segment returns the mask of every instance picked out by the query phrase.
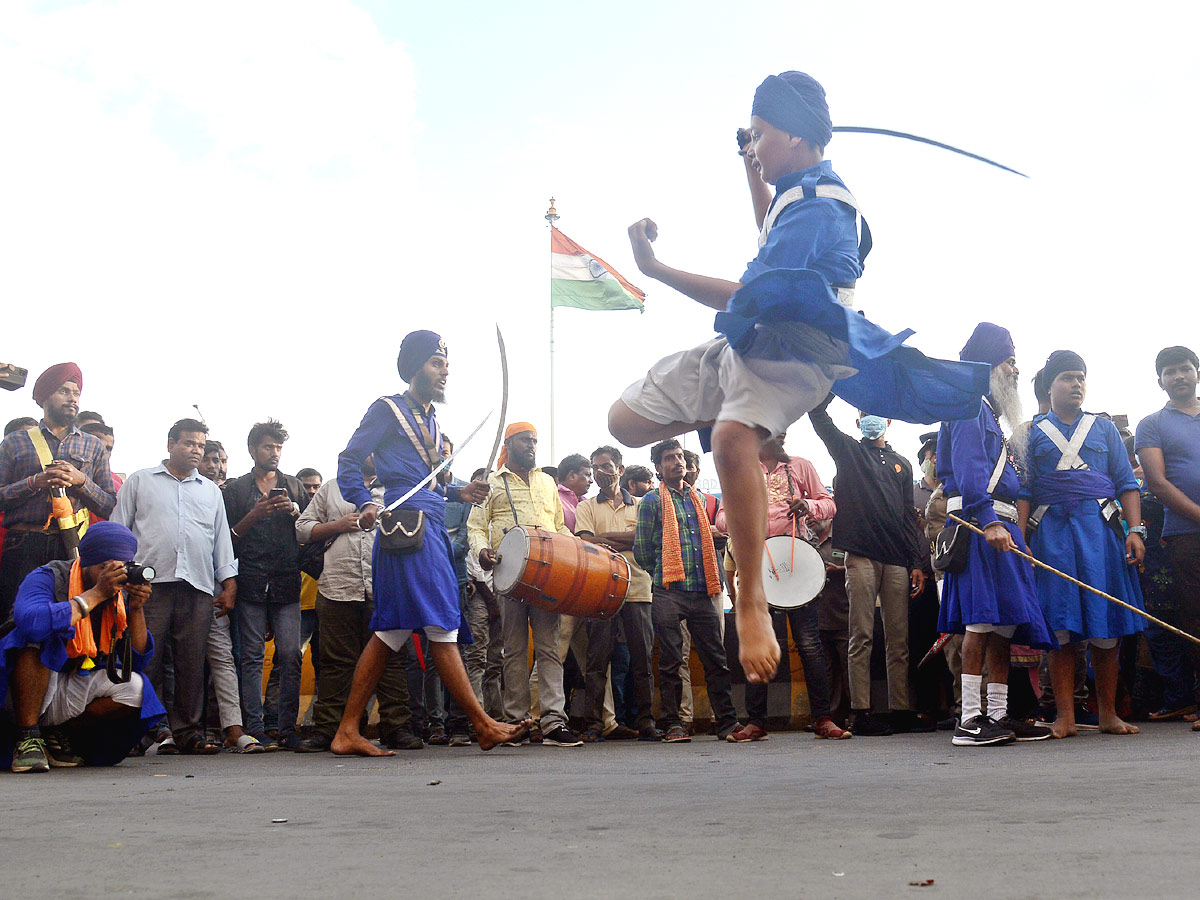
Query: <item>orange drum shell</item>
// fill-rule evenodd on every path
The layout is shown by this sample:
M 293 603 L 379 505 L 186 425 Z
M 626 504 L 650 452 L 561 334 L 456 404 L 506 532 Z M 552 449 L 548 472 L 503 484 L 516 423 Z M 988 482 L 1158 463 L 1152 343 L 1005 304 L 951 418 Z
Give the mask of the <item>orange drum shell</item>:
M 614 616 L 624 604 L 629 585 L 629 564 L 624 557 L 605 548 L 574 537 L 531 526 L 523 526 L 529 537 L 529 556 L 517 583 L 509 593 L 512 598 L 544 610 L 579 617 L 604 619 Z

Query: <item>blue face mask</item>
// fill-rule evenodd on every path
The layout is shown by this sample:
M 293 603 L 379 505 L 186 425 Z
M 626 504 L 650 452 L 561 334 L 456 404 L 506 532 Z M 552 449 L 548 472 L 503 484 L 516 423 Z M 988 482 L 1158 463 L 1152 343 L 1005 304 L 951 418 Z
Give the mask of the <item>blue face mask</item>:
M 883 436 L 886 431 L 887 425 L 887 420 L 879 416 L 871 415 L 861 417 L 859 424 L 860 430 L 863 436 L 869 440 L 875 440 Z

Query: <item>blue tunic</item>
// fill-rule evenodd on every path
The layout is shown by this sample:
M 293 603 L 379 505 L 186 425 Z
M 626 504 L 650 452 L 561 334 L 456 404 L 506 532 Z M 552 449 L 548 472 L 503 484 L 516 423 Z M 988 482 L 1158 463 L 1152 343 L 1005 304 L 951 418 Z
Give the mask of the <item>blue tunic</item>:
M 1058 646 L 1036 597 L 1032 565 L 1015 554 L 996 551 L 979 535 L 972 533 L 969 563 L 964 572 L 945 574 L 938 624 L 941 633 L 964 633 L 966 625 L 1018 626 L 1012 641 L 1039 649 L 1054 649 Z M 977 415 L 971 419 L 941 425 L 937 448 L 938 476 L 943 482 L 946 496 L 962 495 L 963 510 L 956 514 L 968 521 L 974 520 L 981 528 L 998 521 L 1004 524 L 1018 549 L 1027 549 L 1018 527 L 995 516 L 992 497 L 1015 504 L 1019 489 L 1019 479 L 1011 460 L 1007 461 L 994 495 L 986 490 L 1003 446 L 1003 435 L 987 403 L 981 403 Z
M 756 329 L 776 330 L 785 323 L 806 323 L 848 346 L 848 362 L 858 373 L 835 382 L 832 391 L 859 409 L 894 419 L 924 423 L 972 418 L 989 386 L 990 368 L 984 364 L 931 359 L 904 343 L 913 330 L 892 334 L 838 301 L 831 285 L 854 283 L 870 246 L 867 240 L 858 245 L 854 210 L 842 201 L 814 196 L 790 203 L 778 217 L 757 257 L 750 262 L 726 311 L 716 314 L 715 327 L 737 352 L 759 355 Z M 777 184 L 777 196 L 796 186 L 815 189 L 817 185 L 845 186 L 826 160 L 817 165 L 782 178 Z M 795 358 L 804 358 L 806 352 L 796 348 Z
M 419 490 L 402 508 L 425 511 L 426 529 L 422 550 L 401 556 L 383 552 L 377 536 L 372 555 L 374 613 L 370 626 L 372 630 L 417 629 L 430 625 L 447 630 L 459 629 L 465 641 L 470 633 L 461 614 L 452 547 L 445 525 L 447 490 L 439 484 Z M 338 485 L 345 499 L 357 507 L 372 500 L 363 482 L 362 465 L 367 456 L 373 454 L 377 477 L 385 487 L 385 503 L 392 503 L 429 474 L 429 467 L 401 429 L 391 408 L 381 398 L 371 405 L 338 460 Z M 391 398 L 401 410 L 418 436 L 417 421 L 399 394 Z M 434 431 L 436 414 L 433 405 L 419 417 L 431 435 Z M 450 499 L 458 500 L 458 487 L 450 486 Z
M 1079 453 L 1089 470 L 1055 470 L 1062 454 L 1054 443 L 1036 424 L 1046 418 L 1070 441 L 1082 418 L 1082 414 L 1069 426 L 1053 412 L 1035 418 L 1028 442 L 1029 470 L 1019 496 L 1033 506 L 1050 505 L 1030 539 L 1031 552 L 1043 562 L 1143 610 L 1144 604 L 1136 569 L 1127 563 L 1124 543 L 1104 520 L 1097 500 L 1119 497 L 1123 492 L 1140 490 L 1119 433 L 1109 420 L 1097 417 Z M 1039 599 L 1053 629 L 1069 631 L 1072 640 L 1118 638 L 1144 629 L 1143 618 L 1040 568 L 1035 572 Z
M 72 606 L 63 590 L 56 599 L 54 571 L 44 565 L 30 573 L 20 586 L 13 610 L 14 629 L 0 640 L 0 702 L 6 697 L 17 650 L 33 645 L 40 645 L 40 663 L 58 673 L 68 667 L 67 644 L 75 637 L 75 627 L 71 624 Z M 140 715 L 99 722 L 71 733 L 72 747 L 85 761 L 87 766 L 110 766 L 119 763 L 138 742 L 166 713 L 148 679 L 144 679 Z M 16 729 L 4 712 L 0 711 L 0 767 L 10 767 Z M 148 632 L 145 652 L 131 654 L 133 672 L 141 673 L 154 654 L 153 637 Z M 93 673 L 105 671 L 101 666 L 88 671 Z

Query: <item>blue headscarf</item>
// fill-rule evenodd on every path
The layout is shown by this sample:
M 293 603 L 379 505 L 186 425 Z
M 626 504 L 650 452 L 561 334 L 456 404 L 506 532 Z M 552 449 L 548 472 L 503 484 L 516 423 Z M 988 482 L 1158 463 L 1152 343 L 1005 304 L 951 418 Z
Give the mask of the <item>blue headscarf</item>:
M 399 375 L 406 383 L 410 383 L 416 374 L 433 355 L 448 356 L 444 339 L 436 333 L 428 330 L 419 330 L 410 333 L 403 339 L 397 360 L 397 367 Z
M 756 89 L 751 113 L 792 136 L 797 136 L 822 147 L 826 146 L 832 138 L 832 124 L 824 89 L 814 78 L 802 72 L 790 71 L 768 77 Z
M 138 541 L 131 531 L 124 525 L 110 521 L 101 521 L 89 526 L 78 546 L 81 567 L 86 567 L 114 560 L 121 561 L 133 561 L 137 551 Z

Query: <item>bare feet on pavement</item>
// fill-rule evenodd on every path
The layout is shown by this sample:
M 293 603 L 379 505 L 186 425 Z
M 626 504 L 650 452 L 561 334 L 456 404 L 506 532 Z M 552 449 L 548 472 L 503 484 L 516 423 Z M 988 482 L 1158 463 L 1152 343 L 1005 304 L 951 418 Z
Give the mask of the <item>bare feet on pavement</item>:
M 1078 735 L 1078 730 L 1074 721 L 1057 718 L 1050 727 L 1051 733 L 1051 737 L 1055 739 L 1074 737 Z
M 488 718 L 482 725 L 476 724 L 476 739 L 481 750 L 487 751 L 502 743 L 512 741 L 520 741 L 526 737 L 532 724 L 532 720 L 527 719 L 517 724 L 507 724 Z
M 356 731 L 350 734 L 340 727 L 329 747 L 334 755 L 387 756 L 395 756 L 394 751 L 384 749 L 371 742 Z
M 1099 722 L 1099 730 L 1103 733 L 1124 735 L 1141 733 L 1139 728 L 1124 721 L 1119 717 L 1114 715 L 1110 718 L 1101 718 Z
M 764 595 L 759 603 L 750 603 L 748 597 L 740 597 L 735 612 L 739 644 L 739 660 L 749 683 L 766 683 L 773 677 L 780 659 L 780 648 L 772 624 Z

